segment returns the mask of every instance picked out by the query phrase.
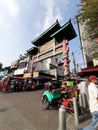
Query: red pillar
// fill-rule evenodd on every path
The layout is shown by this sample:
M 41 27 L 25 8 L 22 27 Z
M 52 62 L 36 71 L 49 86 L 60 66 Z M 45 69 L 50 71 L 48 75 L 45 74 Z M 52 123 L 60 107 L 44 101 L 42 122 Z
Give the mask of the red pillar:
M 34 55 L 33 57 L 32 55 L 31 67 L 30 71 L 31 75 L 31 77 L 33 77 L 34 67 L 33 67 L 35 59 Z
M 64 67 L 64 76 L 66 76 L 70 74 L 69 65 L 69 58 L 68 53 L 69 53 L 68 40 L 63 40 L 62 45 L 63 46 L 62 49 L 63 53 Z

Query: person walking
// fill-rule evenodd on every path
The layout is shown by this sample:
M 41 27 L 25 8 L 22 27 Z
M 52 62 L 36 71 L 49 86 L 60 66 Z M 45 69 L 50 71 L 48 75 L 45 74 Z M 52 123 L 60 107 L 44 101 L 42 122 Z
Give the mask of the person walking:
M 90 84 L 88 86 L 89 102 L 90 111 L 92 115 L 92 123 L 84 128 L 80 128 L 79 130 L 96 130 L 98 126 L 98 81 L 96 76 L 92 75 L 90 77 L 89 75 L 89 79 L 88 77 Z

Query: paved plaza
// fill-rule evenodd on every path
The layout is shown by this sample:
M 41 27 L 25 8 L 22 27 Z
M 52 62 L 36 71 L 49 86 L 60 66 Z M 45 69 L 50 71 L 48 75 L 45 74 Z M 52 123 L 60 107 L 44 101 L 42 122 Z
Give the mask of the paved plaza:
M 41 100 L 41 95 L 42 91 L 41 90 L 39 91 L 26 92 L 8 93 L 0 93 L 0 130 L 57 130 L 58 128 L 58 110 L 53 109 L 49 110 L 44 110 L 42 109 Z M 75 125 L 74 121 L 74 117 L 71 115 L 67 113 L 66 116 L 66 118 L 67 130 L 76 130 L 77 128 Z M 79 127 L 82 127 L 84 124 L 84 126 L 89 123 L 90 120 L 87 121 L 79 125 Z

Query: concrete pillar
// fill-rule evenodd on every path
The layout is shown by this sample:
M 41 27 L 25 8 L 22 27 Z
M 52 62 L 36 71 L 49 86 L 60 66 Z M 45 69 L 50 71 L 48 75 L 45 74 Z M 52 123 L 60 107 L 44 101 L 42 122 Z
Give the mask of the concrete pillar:
M 59 109 L 59 126 L 58 130 L 66 130 L 66 111 L 64 106 L 61 106 Z
M 73 98 L 73 102 L 74 110 L 75 124 L 78 125 L 79 123 L 79 116 L 78 112 L 77 99 L 75 98 Z

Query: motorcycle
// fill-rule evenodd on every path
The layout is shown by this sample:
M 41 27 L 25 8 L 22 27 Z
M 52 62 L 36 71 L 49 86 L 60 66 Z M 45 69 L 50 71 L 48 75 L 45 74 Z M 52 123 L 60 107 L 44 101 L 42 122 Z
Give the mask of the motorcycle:
M 74 108 L 73 103 L 73 99 L 69 97 L 68 93 L 66 91 L 62 91 L 61 94 L 62 104 L 65 108 L 67 112 L 72 113 L 70 114 L 74 115 Z
M 72 114 L 70 115 L 74 115 L 74 111 L 73 100 L 71 96 L 70 95 L 73 90 L 72 88 L 67 88 L 69 89 L 65 91 L 65 89 L 63 92 L 61 88 L 51 89 L 49 89 L 49 85 L 46 89 L 44 89 L 42 96 L 42 105 L 44 109 L 49 109 L 50 106 L 53 106 L 54 108 L 54 106 L 58 108 L 62 105 L 65 107 L 66 111 L 67 112 Z
M 49 109 L 49 106 L 56 106 L 58 108 L 60 105 L 61 103 L 60 96 L 61 98 L 60 89 L 56 89 L 51 92 L 49 91 L 45 91 L 42 95 L 42 105 L 44 109 Z
M 54 108 L 54 106 L 58 108 L 60 106 L 61 102 L 61 89 L 59 87 L 59 83 L 55 81 L 51 81 L 50 83 L 49 81 L 44 89 L 43 93 L 42 94 L 42 105 L 44 109 L 49 109 L 50 106 L 53 106 Z M 47 86 L 47 90 L 46 88 Z

